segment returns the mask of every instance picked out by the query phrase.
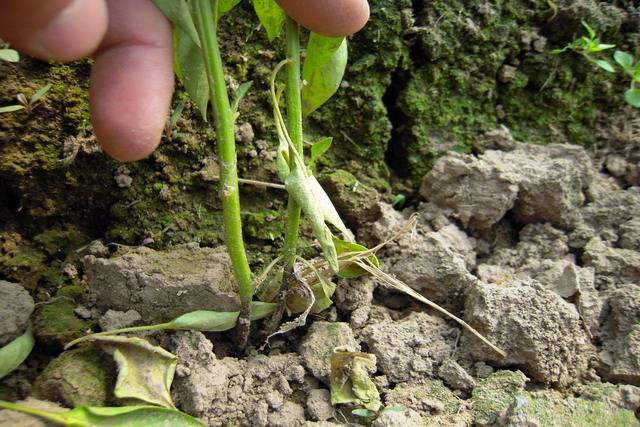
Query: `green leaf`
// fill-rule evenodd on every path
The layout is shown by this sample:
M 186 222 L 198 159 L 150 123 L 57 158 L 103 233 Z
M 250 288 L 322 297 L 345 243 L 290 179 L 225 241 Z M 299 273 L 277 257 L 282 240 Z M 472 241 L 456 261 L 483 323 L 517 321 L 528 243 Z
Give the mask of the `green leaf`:
M 593 29 L 583 20 L 584 21 L 581 21 L 582 26 L 586 29 L 589 35 L 592 39 L 595 37 L 595 33 Z
M 178 75 L 182 77 L 187 92 L 201 114 L 203 121 L 207 122 L 207 110 L 209 99 L 209 85 L 206 68 L 201 49 L 198 45 L 180 29 L 175 29 L 175 35 L 177 44 L 176 57 L 179 70 Z
M 338 254 L 363 252 L 368 250 L 365 246 L 352 242 L 344 241 L 334 236 L 333 240 Z M 338 271 L 337 276 L 343 278 L 355 278 L 368 273 L 365 270 L 354 264 L 342 268 Z M 376 256 L 372 254 L 368 258 L 375 267 L 379 267 L 379 261 Z
M 236 91 L 231 106 L 231 111 L 235 114 L 238 110 L 239 104 L 248 91 L 251 87 L 254 81 L 248 81 L 241 84 Z
M 614 54 L 614 59 L 625 71 L 631 69 L 633 66 L 634 60 L 633 56 L 626 52 L 620 51 L 616 51 Z
M 271 303 L 259 301 L 251 301 L 251 320 L 253 321 L 261 319 L 266 317 L 272 314 L 277 309 L 278 305 L 277 303 Z
M 2 379 L 14 370 L 24 362 L 31 352 L 34 346 L 35 342 L 31 326 L 30 324 L 25 332 L 25 333 L 0 349 L 0 379 Z
M 201 45 L 197 31 L 188 6 L 187 2 L 183 0 L 153 0 L 156 5 L 173 24 L 177 28 L 187 35 L 197 47 Z
M 381 406 L 379 392 L 370 377 L 370 373 L 374 372 L 376 363 L 374 356 L 366 353 L 335 351 L 331 357 L 331 370 L 330 379 L 331 401 L 332 405 L 350 403 L 363 406 L 363 407 L 372 411 L 377 411 Z
M 34 105 L 51 89 L 51 84 L 47 84 L 34 93 L 31 97 L 29 101 L 29 104 L 33 106 Z
M 16 411 L 35 416 L 41 417 L 65 426 L 74 427 L 104 427 L 108 426 L 135 427 L 164 427 L 168 426 L 185 427 L 206 427 L 201 421 L 177 410 L 153 406 L 98 407 L 90 407 L 82 406 L 63 412 L 49 411 L 8 402 L 0 401 L 0 408 Z
M 351 413 L 356 416 L 366 418 L 371 418 L 375 416 L 376 414 L 375 412 L 368 409 L 362 408 L 356 408 L 358 409 L 353 409 Z
M 8 106 L 0 107 L 0 113 L 4 113 L 13 112 L 25 109 L 25 107 L 21 105 L 10 105 Z
M 177 363 L 177 357 L 160 347 L 152 345 L 147 341 L 140 338 L 119 336 L 95 336 L 89 340 L 102 346 L 112 353 L 118 367 L 118 375 L 114 391 L 115 396 L 121 399 L 136 399 L 147 403 L 171 408 L 174 407 L 170 393 L 170 387 L 173 380 Z
M 613 67 L 608 61 L 602 59 L 598 59 L 593 61 L 597 66 L 603 69 L 608 72 L 613 73 L 615 73 L 615 69 Z
M 218 3 L 218 19 L 232 10 L 241 0 L 219 0 Z
M 325 137 L 315 143 L 311 146 L 311 161 L 314 162 L 322 156 L 325 152 L 329 150 L 331 146 L 333 141 L 333 137 Z
M 598 44 L 590 50 L 592 51 L 590 52 L 600 52 L 604 50 L 610 49 L 615 47 L 615 45 L 611 44 Z
M 273 41 L 280 33 L 282 31 L 283 25 L 286 19 L 286 14 L 278 5 L 275 0 L 253 0 L 254 9 L 262 25 L 267 33 L 268 40 Z
M 19 60 L 19 54 L 16 50 L 10 49 L 0 49 L 0 60 L 6 61 L 9 62 L 18 62 Z
M 311 33 L 303 66 L 302 76 L 304 80 L 304 85 L 302 91 L 302 103 L 304 116 L 310 114 L 332 97 L 339 87 L 346 68 L 348 54 L 347 49 L 347 42 L 345 38 L 337 38 L 322 36 L 315 33 Z
M 627 103 L 637 108 L 640 108 L 640 89 L 630 89 L 625 92 L 625 99 Z
M 168 323 L 168 328 L 172 329 L 185 330 L 210 331 L 215 332 L 224 331 L 232 329 L 235 325 L 239 316 L 239 312 L 221 312 L 202 310 L 187 313 L 179 317 Z

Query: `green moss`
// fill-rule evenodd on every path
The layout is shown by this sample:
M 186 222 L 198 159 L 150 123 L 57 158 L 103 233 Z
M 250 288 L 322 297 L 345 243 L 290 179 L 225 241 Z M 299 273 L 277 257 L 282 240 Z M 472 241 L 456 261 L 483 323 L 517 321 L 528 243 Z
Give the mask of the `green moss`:
M 76 338 L 83 336 L 96 325 L 92 322 L 83 320 L 77 317 L 74 311 L 76 304 L 74 299 L 84 291 L 78 286 L 69 286 L 61 289 L 56 295 L 56 299 L 52 302 L 39 308 L 35 313 L 33 322 L 34 326 L 34 333 L 39 342 L 47 346 L 60 347 Z
M 523 373 L 519 371 L 499 371 L 478 382 L 472 393 L 471 400 L 472 410 L 474 414 L 474 421 L 480 424 L 489 424 L 495 422 L 501 413 L 505 411 L 514 400 L 515 396 L 523 392 L 527 379 Z
M 541 425 L 557 425 L 574 427 L 608 425 L 606 426 L 636 426 L 640 424 L 634 415 L 633 411 L 616 407 L 601 401 L 595 401 L 576 398 L 571 396 L 567 397 L 555 391 L 543 391 L 545 392 L 527 393 L 523 395 L 526 403 L 522 411 Z
M 64 352 L 50 363 L 36 380 L 33 391 L 34 397 L 45 400 L 59 402 L 68 407 L 74 407 L 83 405 L 92 406 L 106 406 L 110 395 L 110 385 L 112 373 L 112 364 L 104 354 L 98 349 L 91 346 Z

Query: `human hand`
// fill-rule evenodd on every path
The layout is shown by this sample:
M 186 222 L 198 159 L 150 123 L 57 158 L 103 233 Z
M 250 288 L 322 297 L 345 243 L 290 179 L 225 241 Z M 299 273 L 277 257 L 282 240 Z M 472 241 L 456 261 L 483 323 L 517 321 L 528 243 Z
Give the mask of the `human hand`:
M 154 150 L 160 141 L 173 92 L 172 41 L 170 24 L 150 0 L 1 0 L 0 5 L 0 37 L 19 50 L 45 60 L 69 61 L 91 55 L 96 59 L 92 69 L 89 101 L 94 131 L 104 150 L 117 160 L 130 161 L 144 158 Z
M 92 55 L 95 61 L 92 69 L 89 102 L 94 131 L 104 151 L 118 160 L 127 161 L 139 160 L 149 155 L 159 144 L 170 105 L 173 89 L 172 44 L 171 28 L 168 22 L 150 0 L 0 0 L 0 37 L 19 50 L 44 60 L 69 61 Z M 305 27 L 326 35 L 347 35 L 360 29 L 369 17 L 367 0 L 276 0 L 288 13 Z

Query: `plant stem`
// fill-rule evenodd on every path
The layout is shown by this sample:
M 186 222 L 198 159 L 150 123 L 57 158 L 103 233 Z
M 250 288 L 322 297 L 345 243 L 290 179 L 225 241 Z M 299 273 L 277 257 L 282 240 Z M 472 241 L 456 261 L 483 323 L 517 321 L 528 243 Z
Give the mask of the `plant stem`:
M 239 287 L 239 295 L 243 308 L 249 313 L 249 304 L 253 295 L 253 290 L 251 284 L 251 273 L 243 243 L 240 205 L 239 196 L 233 115 L 230 106 L 224 75 L 224 71 L 217 36 L 217 20 L 218 0 L 193 0 L 195 7 L 195 16 L 200 37 L 209 81 L 210 95 L 216 130 L 221 176 L 221 194 L 223 209 L 224 233 L 225 241 Z
M 298 153 L 303 154 L 303 140 L 301 94 L 299 25 L 291 18 L 287 16 L 286 27 L 287 57 L 290 61 L 287 67 L 287 79 L 285 93 L 288 130 L 292 141 Z M 285 234 L 284 249 L 285 269 L 288 273 L 292 270 L 296 259 L 299 224 L 300 224 L 301 208 L 292 197 L 288 197 L 287 220 Z M 289 165 L 292 170 L 296 167 L 293 150 L 290 150 L 289 159 Z

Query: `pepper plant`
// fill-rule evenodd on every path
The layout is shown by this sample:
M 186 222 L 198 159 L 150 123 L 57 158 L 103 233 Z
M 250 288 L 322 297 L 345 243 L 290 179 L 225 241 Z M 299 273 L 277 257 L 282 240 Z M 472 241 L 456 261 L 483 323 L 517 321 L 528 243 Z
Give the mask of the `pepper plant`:
M 289 193 L 283 252 L 280 259 L 284 271 L 282 283 L 286 283 L 292 272 L 297 259 L 297 243 L 301 212 L 306 215 L 321 246 L 326 260 L 334 273 L 339 271 L 338 254 L 329 223 L 338 229 L 345 241 L 352 241 L 351 235 L 305 161 L 303 138 L 303 116 L 310 114 L 327 101 L 339 87 L 347 62 L 347 43 L 345 37 L 333 38 L 311 33 L 304 63 L 301 68 L 300 28 L 297 23 L 288 17 L 274 0 L 253 0 L 253 6 L 269 40 L 273 41 L 284 32 L 287 56 L 276 69 L 287 68 L 285 89 L 275 90 L 277 70 L 272 77 L 271 99 L 273 103 L 275 125 L 279 139 L 277 162 L 279 176 Z M 225 241 L 239 287 L 239 294 L 242 307 L 239 322 L 246 328 L 250 313 L 249 306 L 254 294 L 254 285 L 243 242 L 238 185 L 237 161 L 234 134 L 235 121 L 239 115 L 238 106 L 241 98 L 250 87 L 251 81 L 241 84 L 232 103 L 225 83 L 223 61 L 219 46 L 219 21 L 241 0 L 154 0 L 157 5 L 173 24 L 176 72 L 205 121 L 211 116 L 215 125 L 220 166 L 220 179 Z M 311 156 L 313 161 L 329 148 L 332 139 L 324 138 L 311 148 Z M 280 111 L 280 99 L 283 92 L 286 106 L 286 121 Z

